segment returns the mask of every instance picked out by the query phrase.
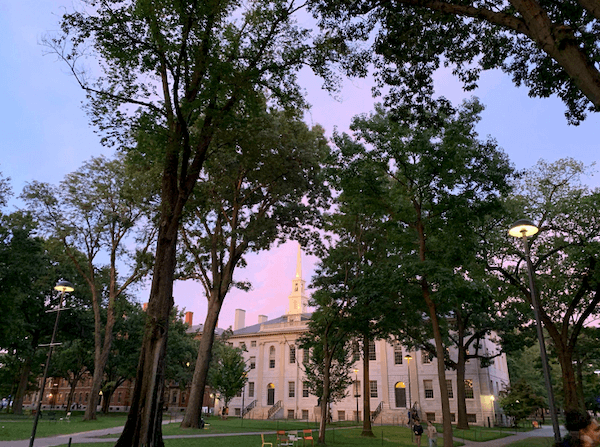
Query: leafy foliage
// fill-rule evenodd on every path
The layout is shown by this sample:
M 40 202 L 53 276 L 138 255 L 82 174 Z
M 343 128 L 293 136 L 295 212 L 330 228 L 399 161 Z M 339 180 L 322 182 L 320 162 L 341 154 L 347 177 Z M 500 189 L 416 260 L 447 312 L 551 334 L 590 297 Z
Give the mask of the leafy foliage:
M 220 394 L 221 398 L 224 402 L 224 406 L 228 407 L 229 403 L 233 397 L 242 390 L 248 380 L 246 370 L 246 365 L 243 357 L 241 348 L 235 348 L 226 343 L 227 335 L 226 336 L 213 345 L 214 355 L 208 377 L 208 382 L 210 386 Z
M 529 383 L 524 380 L 519 380 L 504 391 L 501 392 L 502 396 L 499 403 L 507 416 L 513 417 L 515 426 L 517 425 L 520 420 L 525 418 L 532 414 L 535 410 L 546 407 L 546 400 L 541 396 L 537 395 Z

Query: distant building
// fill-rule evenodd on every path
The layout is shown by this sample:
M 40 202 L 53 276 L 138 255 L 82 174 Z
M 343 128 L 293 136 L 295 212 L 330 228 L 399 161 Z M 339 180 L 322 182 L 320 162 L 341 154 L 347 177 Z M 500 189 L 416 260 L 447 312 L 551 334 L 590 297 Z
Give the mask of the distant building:
M 234 398 L 230 404 L 232 415 L 241 415 L 243 401 L 245 418 L 262 418 L 317 419 L 320 415 L 316 397 L 310 395 L 304 381 L 302 363 L 304 354 L 297 344 L 298 338 L 306 331 L 311 315 L 307 310 L 308 302 L 301 270 L 301 259 L 299 250 L 295 277 L 292 281 L 292 291 L 288 298 L 289 310 L 286 315 L 270 320 L 261 315 L 257 324 L 245 327 L 245 310 L 236 309 L 234 332 L 229 340 L 234 346 L 246 348 L 244 356 L 249 368 L 248 381 L 242 396 Z M 441 422 L 442 414 L 436 359 L 431 359 L 427 353 L 419 351 L 408 351 L 398 343 L 380 340 L 373 343 L 370 351 L 369 382 L 371 410 L 377 421 L 387 423 L 406 423 L 408 417 L 409 395 L 421 418 Z M 466 364 L 465 387 L 468 418 L 470 423 L 485 425 L 501 422 L 501 411 L 497 403 L 498 393 L 509 385 L 509 380 L 506 356 L 502 354 L 494 359 L 489 367 L 480 368 L 478 360 L 471 360 Z M 361 396 L 362 359 L 353 365 L 358 371 L 355 382 L 344 400 L 331 406 L 332 420 L 357 420 L 356 389 Z M 457 414 L 456 372 L 446 370 L 453 420 Z M 498 352 L 498 345 L 486 338 L 480 347 L 483 352 L 493 354 Z M 358 419 L 362 419 L 363 405 L 362 396 L 358 399 L 359 411 Z M 413 359 L 409 362 L 404 358 L 408 353 Z
M 314 420 L 320 416 L 316 397 L 309 394 L 305 384 L 302 365 L 304 352 L 296 342 L 307 329 L 307 324 L 311 317 L 301 267 L 301 255 L 299 249 L 295 276 L 292 280 L 292 293 L 288 296 L 289 310 L 285 315 L 270 320 L 265 316 L 259 316 L 257 324 L 245 326 L 245 310 L 236 309 L 233 336 L 228 340 L 233 346 L 245 348 L 244 357 L 248 366 L 248 382 L 242 392 L 230 402 L 230 416 L 242 416 L 254 419 L 280 418 Z M 442 422 L 442 412 L 436 359 L 421 351 L 407 351 L 402 345 L 379 339 L 371 345 L 369 373 L 370 407 L 377 423 L 406 424 L 411 400 L 421 419 Z M 501 354 L 487 367 L 481 369 L 479 359 L 466 362 L 465 384 L 457 384 L 456 371 L 446 370 L 453 422 L 457 413 L 457 386 L 465 386 L 467 411 L 470 424 L 485 425 L 504 424 L 506 420 L 497 402 L 499 393 L 510 384 L 505 353 Z M 362 359 L 353 365 L 359 370 L 345 400 L 331 405 L 331 416 L 334 421 L 363 419 Z M 65 380 L 49 378 L 42 409 L 66 404 L 69 387 Z M 185 411 L 190 389 L 181 390 L 177 383 L 169 383 L 165 388 L 165 405 L 173 412 Z M 126 382 L 113 393 L 109 407 L 110 411 L 128 411 L 133 387 L 131 382 Z M 91 388 L 91 377 L 87 377 L 76 387 L 74 403 L 85 410 Z M 219 399 L 208 388 L 205 392 L 203 407 L 207 410 L 220 409 Z M 480 347 L 482 352 L 492 355 L 499 352 L 499 348 L 491 339 L 485 339 Z M 203 327 L 192 325 L 192 313 L 187 311 L 185 320 L 190 326 L 189 331 L 201 336 Z M 32 406 L 37 400 L 37 393 L 26 397 L 25 405 Z M 408 363 L 405 357 L 408 353 L 412 358 Z M 357 417 L 357 394 L 361 395 L 359 399 Z M 224 331 L 217 328 L 217 335 Z

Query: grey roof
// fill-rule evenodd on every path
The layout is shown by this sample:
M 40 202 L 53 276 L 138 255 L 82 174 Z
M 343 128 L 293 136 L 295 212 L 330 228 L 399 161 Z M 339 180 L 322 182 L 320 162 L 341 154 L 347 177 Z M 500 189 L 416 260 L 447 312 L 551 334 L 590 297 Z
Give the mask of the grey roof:
M 254 325 L 245 327 L 237 330 L 233 331 L 233 336 L 252 334 L 259 333 L 262 325 L 272 325 L 284 323 L 288 321 L 288 315 L 284 315 L 277 318 L 270 320 L 268 320 L 263 323 L 258 323 Z M 307 321 L 311 319 L 312 313 L 302 313 L 301 316 L 301 321 Z
M 203 324 L 200 324 L 189 327 L 186 332 L 189 333 L 202 333 L 203 331 Z M 215 327 L 215 335 L 219 335 L 223 334 L 224 330 L 225 329 L 222 329 L 217 327 L 216 329 Z

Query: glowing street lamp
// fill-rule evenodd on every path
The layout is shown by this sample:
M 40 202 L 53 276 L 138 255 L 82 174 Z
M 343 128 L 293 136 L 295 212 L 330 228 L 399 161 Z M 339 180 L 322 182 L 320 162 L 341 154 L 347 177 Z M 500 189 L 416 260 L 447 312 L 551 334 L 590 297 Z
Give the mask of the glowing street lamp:
M 29 447 L 33 447 L 39 418 L 41 410 L 42 401 L 44 393 L 48 372 L 50 362 L 53 351 L 53 347 L 60 344 L 55 343 L 55 339 L 57 331 L 60 313 L 64 299 L 65 293 L 74 291 L 73 285 L 70 282 L 62 280 L 57 283 L 54 289 L 60 292 L 58 306 L 56 310 L 56 317 L 51 340 L 49 345 L 39 345 L 42 346 L 48 346 L 49 348 L 46 364 L 44 370 L 41 387 L 39 395 L 40 396 L 37 404 L 36 411 Z M 55 310 L 51 310 L 50 312 Z
M 530 255 L 529 246 L 527 238 L 534 235 L 539 231 L 538 227 L 529 220 L 525 219 L 520 219 L 513 224 L 509 230 L 509 235 L 522 239 L 528 269 L 528 273 L 531 297 L 536 323 L 538 339 L 540 347 L 540 352 L 548 398 L 549 409 L 553 427 L 555 441 L 558 443 L 561 439 L 557 415 L 555 409 L 554 397 L 548 361 L 539 309 L 539 300 L 533 277 L 533 267 Z

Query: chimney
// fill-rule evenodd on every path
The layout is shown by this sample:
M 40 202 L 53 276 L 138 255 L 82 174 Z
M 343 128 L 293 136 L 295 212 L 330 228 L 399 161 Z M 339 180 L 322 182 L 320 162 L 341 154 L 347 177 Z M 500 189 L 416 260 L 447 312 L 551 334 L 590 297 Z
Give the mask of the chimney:
M 143 303 L 143 310 L 146 311 L 147 311 L 148 306 L 148 302 L 144 302 L 146 303 Z
M 185 323 L 189 325 L 190 327 L 193 326 L 193 312 L 189 311 L 185 313 Z
M 239 329 L 241 329 L 245 327 L 245 315 L 246 311 L 241 309 L 236 309 L 235 312 L 235 316 L 233 330 L 235 331 Z
M 267 321 L 268 317 L 264 315 L 259 315 L 258 318 L 258 323 L 261 324 Z

